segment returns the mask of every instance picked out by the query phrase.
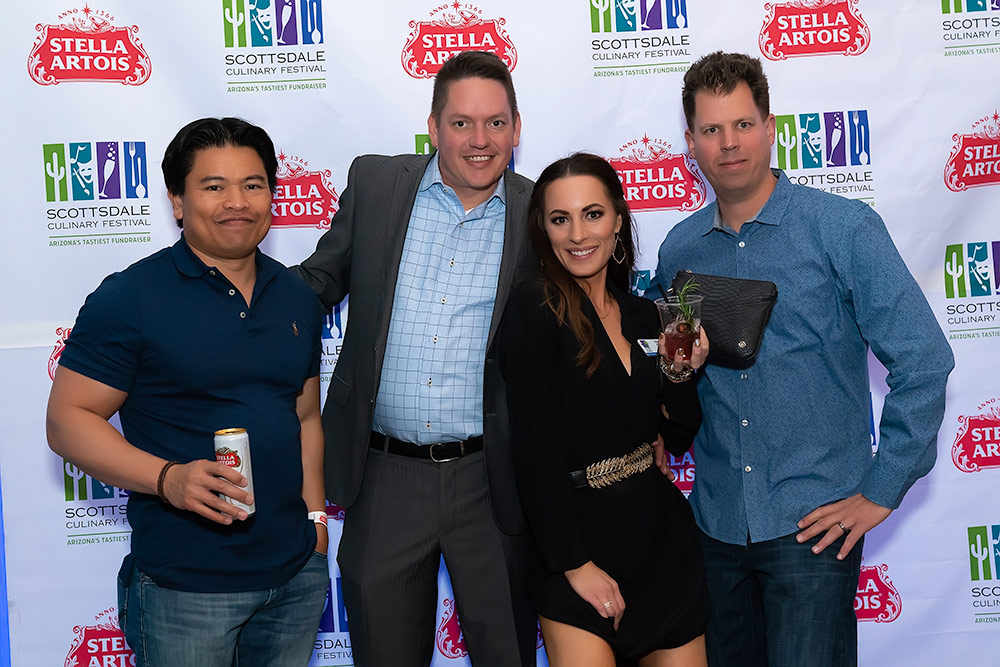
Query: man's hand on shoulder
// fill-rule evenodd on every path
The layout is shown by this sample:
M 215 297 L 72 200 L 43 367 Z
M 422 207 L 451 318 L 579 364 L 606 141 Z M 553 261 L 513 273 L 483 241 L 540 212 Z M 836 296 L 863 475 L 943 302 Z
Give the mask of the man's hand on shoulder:
M 231 524 L 233 520 L 245 520 L 248 516 L 247 512 L 220 498 L 219 493 L 246 504 L 253 504 L 252 496 L 242 487 L 246 485 L 246 480 L 242 475 L 224 464 L 208 460 L 197 460 L 186 464 L 173 465 L 167 470 L 163 480 L 163 494 L 173 507 L 195 513 L 217 523 L 224 524 Z
M 802 531 L 795 537 L 799 543 L 804 542 L 822 533 L 826 533 L 812 549 L 813 553 L 819 554 L 840 537 L 846 535 L 842 546 L 837 555 L 838 560 L 843 560 L 850 552 L 856 543 L 870 530 L 882 522 L 891 514 L 892 510 L 872 502 L 859 493 L 843 500 L 820 507 L 811 512 L 798 522 L 798 528 Z

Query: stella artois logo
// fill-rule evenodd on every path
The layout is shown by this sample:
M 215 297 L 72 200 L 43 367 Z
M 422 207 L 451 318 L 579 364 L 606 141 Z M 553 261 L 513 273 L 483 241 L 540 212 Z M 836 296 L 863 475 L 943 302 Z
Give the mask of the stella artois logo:
M 891 622 L 898 618 L 901 612 L 901 599 L 892 582 L 886 574 L 888 567 L 885 563 L 873 566 L 861 566 L 859 580 L 854 606 L 858 621 L 873 621 L 877 623 Z
M 944 179 L 946 186 L 951 190 L 957 192 L 964 191 L 968 188 L 1000 184 L 1000 112 L 995 111 L 992 115 L 987 116 L 972 124 L 973 133 L 968 134 L 955 134 L 952 138 L 955 144 L 945 166 Z
M 959 430 L 952 448 L 952 461 L 960 471 L 970 473 L 977 472 L 983 469 L 1000 467 L 1000 399 L 994 398 L 980 405 L 978 414 L 958 417 Z
M 60 327 L 55 330 L 58 339 L 50 355 L 48 361 L 48 373 L 51 380 L 54 380 L 54 376 L 62 353 L 65 348 L 66 342 L 71 332 L 71 328 L 64 328 Z
M 763 55 L 772 60 L 782 60 L 793 57 L 839 54 L 847 56 L 858 55 L 866 50 L 870 41 L 870 31 L 857 7 L 858 0 L 790 0 L 780 3 L 765 3 L 764 8 L 767 13 L 759 37 L 759 45 Z
M 325 502 L 325 511 L 329 518 L 334 520 L 343 521 L 346 513 L 344 508 L 332 503 L 328 499 Z
M 409 21 L 411 32 L 404 47 L 401 58 L 403 68 L 411 76 L 418 79 L 433 78 L 447 59 L 462 52 L 473 50 L 493 52 L 513 71 L 517 61 L 517 52 L 503 27 L 507 21 L 503 18 L 483 19 L 481 9 L 469 3 L 461 3 L 456 0 L 449 4 L 441 5 L 430 12 L 431 21 Z
M 151 61 L 137 38 L 138 26 L 114 26 L 114 17 L 106 12 L 85 6 L 81 9 L 68 10 L 58 16 L 59 24 L 37 24 L 35 29 L 39 32 L 28 59 L 28 71 L 31 78 L 41 85 L 56 85 L 65 81 L 83 81 L 116 82 L 126 85 L 141 85 L 149 79 L 151 71 Z
M 332 217 L 338 209 L 339 198 L 330 180 L 332 174 L 331 170 L 312 171 L 308 169 L 308 162 L 303 159 L 280 152 L 278 156 L 277 184 L 272 202 L 273 227 L 312 227 L 320 229 L 329 229 Z
M 440 653 L 449 658 L 460 658 L 468 655 L 458 617 L 455 611 L 455 603 L 453 599 L 445 598 L 442 603 L 444 608 L 444 612 L 436 632 L 436 645 Z
M 135 656 L 129 648 L 119 627 L 117 616 L 113 607 L 102 612 L 95 617 L 96 625 L 76 626 L 72 629 L 75 635 L 63 667 L 122 666 L 135 665 Z
M 674 483 L 685 496 L 689 496 L 692 490 L 695 476 L 695 464 L 692 451 L 689 450 L 680 456 L 676 457 L 668 452 L 665 452 L 668 458 L 668 464 L 675 477 Z
M 671 210 L 692 211 L 701 207 L 707 197 L 704 181 L 688 154 L 672 154 L 668 142 L 644 136 L 640 139 L 633 140 L 621 147 L 619 157 L 609 159 L 609 163 L 615 168 L 622 182 L 626 200 L 632 210 Z
M 224 446 L 216 449 L 216 459 L 218 463 L 222 463 L 229 467 L 238 468 L 240 467 L 242 463 L 241 459 L 236 451 L 230 448 Z

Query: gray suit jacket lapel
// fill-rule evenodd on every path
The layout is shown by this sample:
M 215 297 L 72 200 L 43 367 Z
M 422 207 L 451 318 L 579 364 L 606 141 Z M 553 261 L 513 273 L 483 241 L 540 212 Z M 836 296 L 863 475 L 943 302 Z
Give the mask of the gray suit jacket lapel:
M 512 173 L 508 171 L 505 179 L 506 189 L 506 208 L 504 241 L 495 302 L 488 335 L 487 348 L 491 345 L 502 315 L 508 295 L 516 280 L 518 266 L 524 251 L 524 237 L 527 232 L 526 214 L 530 193 L 524 190 L 524 180 L 511 178 Z

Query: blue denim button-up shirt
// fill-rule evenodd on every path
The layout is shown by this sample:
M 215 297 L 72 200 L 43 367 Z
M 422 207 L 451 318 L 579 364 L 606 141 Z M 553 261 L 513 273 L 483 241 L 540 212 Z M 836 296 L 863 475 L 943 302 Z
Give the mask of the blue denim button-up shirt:
M 924 296 L 899 255 L 880 217 L 866 204 L 792 183 L 777 170 L 778 182 L 765 207 L 738 232 L 718 224 L 715 201 L 677 225 L 661 244 L 657 273 L 646 295 L 658 294 L 657 283 L 667 287 L 678 270 L 773 281 L 779 292 L 755 365 L 743 371 L 708 365 L 698 383 L 705 419 L 694 443 L 696 474 L 691 500 L 699 526 L 714 539 L 734 544 L 767 540 L 794 533 L 799 520 L 817 507 L 859 493 L 885 507 L 896 508 L 909 487 L 932 468 L 936 454 L 936 436 L 943 417 L 946 379 L 954 364 L 952 352 Z M 889 393 L 884 401 L 877 452 L 873 457 L 870 437 L 868 347 L 888 370 Z

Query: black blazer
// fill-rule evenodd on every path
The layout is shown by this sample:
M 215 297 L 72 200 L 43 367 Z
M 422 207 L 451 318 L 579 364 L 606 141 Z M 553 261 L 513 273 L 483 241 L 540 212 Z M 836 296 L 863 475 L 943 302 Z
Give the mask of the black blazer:
M 299 266 L 292 268 L 313 288 L 327 312 L 349 294 L 351 298 L 343 346 L 331 380 L 322 415 L 326 442 L 325 473 L 327 495 L 336 503 L 347 508 L 355 502 L 362 484 L 398 271 L 405 235 L 419 184 L 431 156 L 403 155 L 394 157 L 369 155 L 356 158 L 350 168 L 347 184 L 330 228 L 320 239 L 315 252 Z M 509 170 L 505 171 L 506 214 L 504 240 L 496 299 L 489 332 L 483 387 L 483 430 L 490 497 L 496 523 L 505 533 L 518 534 L 526 529 L 512 471 L 505 389 L 495 361 L 493 340 L 509 293 L 520 270 L 522 275 L 538 266 L 528 241 L 526 214 L 533 183 Z

